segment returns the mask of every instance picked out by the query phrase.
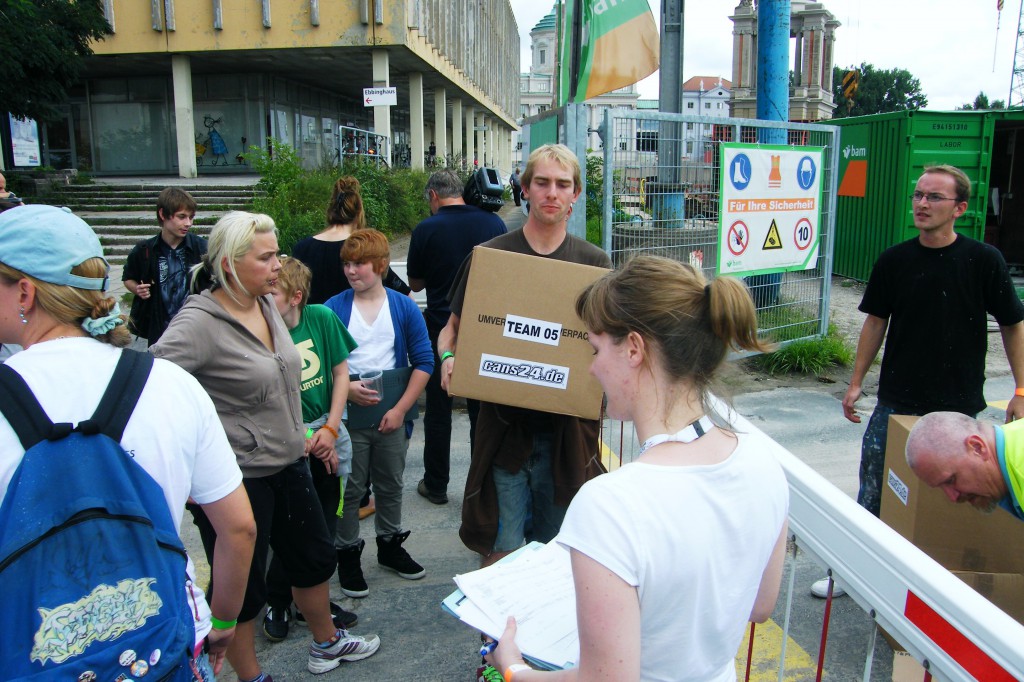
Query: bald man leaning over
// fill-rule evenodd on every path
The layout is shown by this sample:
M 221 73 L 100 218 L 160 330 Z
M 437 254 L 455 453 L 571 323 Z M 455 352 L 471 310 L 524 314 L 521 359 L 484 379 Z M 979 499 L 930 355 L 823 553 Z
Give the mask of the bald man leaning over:
M 923 416 L 913 427 L 907 440 L 906 457 L 908 464 L 921 481 L 931 487 L 940 488 L 952 502 L 969 504 L 983 511 L 992 511 L 998 506 L 1005 508 L 1020 520 L 1024 520 L 1024 511 L 1021 506 L 1024 501 L 1024 421 L 1020 420 L 1003 425 L 988 424 L 957 412 L 936 412 Z

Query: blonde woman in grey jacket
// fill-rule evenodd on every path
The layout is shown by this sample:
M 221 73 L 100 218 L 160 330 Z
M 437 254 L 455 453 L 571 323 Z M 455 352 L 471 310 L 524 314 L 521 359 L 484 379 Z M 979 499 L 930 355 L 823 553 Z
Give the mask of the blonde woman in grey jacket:
M 262 671 L 256 657 L 254 642 L 256 620 L 266 601 L 266 558 L 268 545 L 274 549 L 290 579 L 295 602 L 307 620 L 313 636 L 306 667 L 314 674 L 324 673 L 347 661 L 361 660 L 376 652 L 380 644 L 378 636 L 357 637 L 334 625 L 331 618 L 328 581 L 334 573 L 336 558 L 315 494 L 306 457 L 306 443 L 300 403 L 300 357 L 270 296 L 280 269 L 275 223 L 268 215 L 230 211 L 213 227 L 205 260 L 193 271 L 193 281 L 210 278 L 213 287 L 189 298 L 158 343 L 151 348 L 154 355 L 171 360 L 195 376 L 212 398 L 240 467 L 257 525 L 256 547 L 236 636 L 226 656 L 243 682 L 261 682 L 272 679 Z M 192 510 L 209 556 L 214 533 L 200 510 Z

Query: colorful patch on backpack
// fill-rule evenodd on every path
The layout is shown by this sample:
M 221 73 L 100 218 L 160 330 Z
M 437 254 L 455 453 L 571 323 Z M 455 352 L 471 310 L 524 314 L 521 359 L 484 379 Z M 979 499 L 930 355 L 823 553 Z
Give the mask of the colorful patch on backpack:
M 31 652 L 31 661 L 62 663 L 70 658 L 82 654 L 93 642 L 114 640 L 126 633 L 141 628 L 148 618 L 158 614 L 163 604 L 161 598 L 150 586 L 156 582 L 155 578 L 122 579 L 116 586 L 99 585 L 89 594 L 75 602 L 62 605 L 52 609 L 38 608 L 42 622 L 34 637 L 34 645 Z

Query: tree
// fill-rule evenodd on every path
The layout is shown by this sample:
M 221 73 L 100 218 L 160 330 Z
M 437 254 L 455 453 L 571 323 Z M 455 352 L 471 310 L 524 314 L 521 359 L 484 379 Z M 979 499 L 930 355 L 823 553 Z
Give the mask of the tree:
M 1004 100 L 995 100 L 990 103 L 988 97 L 984 92 L 980 92 L 975 99 L 973 103 L 967 103 L 957 108 L 960 110 L 983 110 L 1006 109 Z
M 101 0 L 0 0 L 0 62 L 3 66 L 3 74 L 0 78 L 0 99 L 3 109 L 20 118 L 29 117 L 44 121 L 52 120 L 59 115 L 59 107 L 67 98 L 68 92 L 78 79 L 84 57 L 92 54 L 90 41 L 103 39 L 110 30 L 103 13 Z
M 927 106 L 927 98 L 921 90 L 920 80 L 904 69 L 895 69 L 881 70 L 868 63 L 863 63 L 858 67 L 833 67 L 833 93 L 837 107 L 832 118 L 838 118 L 917 109 Z M 851 69 L 857 70 L 860 76 L 858 88 L 852 101 L 846 99 L 842 91 L 842 80 L 845 73 Z

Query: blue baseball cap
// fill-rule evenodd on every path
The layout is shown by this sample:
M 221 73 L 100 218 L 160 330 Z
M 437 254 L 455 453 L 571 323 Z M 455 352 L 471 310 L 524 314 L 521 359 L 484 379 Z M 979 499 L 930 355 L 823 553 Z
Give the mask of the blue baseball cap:
M 91 278 L 72 274 L 71 269 L 94 257 L 104 258 L 109 274 L 109 267 L 98 238 L 90 226 L 65 207 L 38 205 L 23 205 L 0 213 L 0 262 L 45 282 L 89 290 L 106 291 L 108 278 Z

